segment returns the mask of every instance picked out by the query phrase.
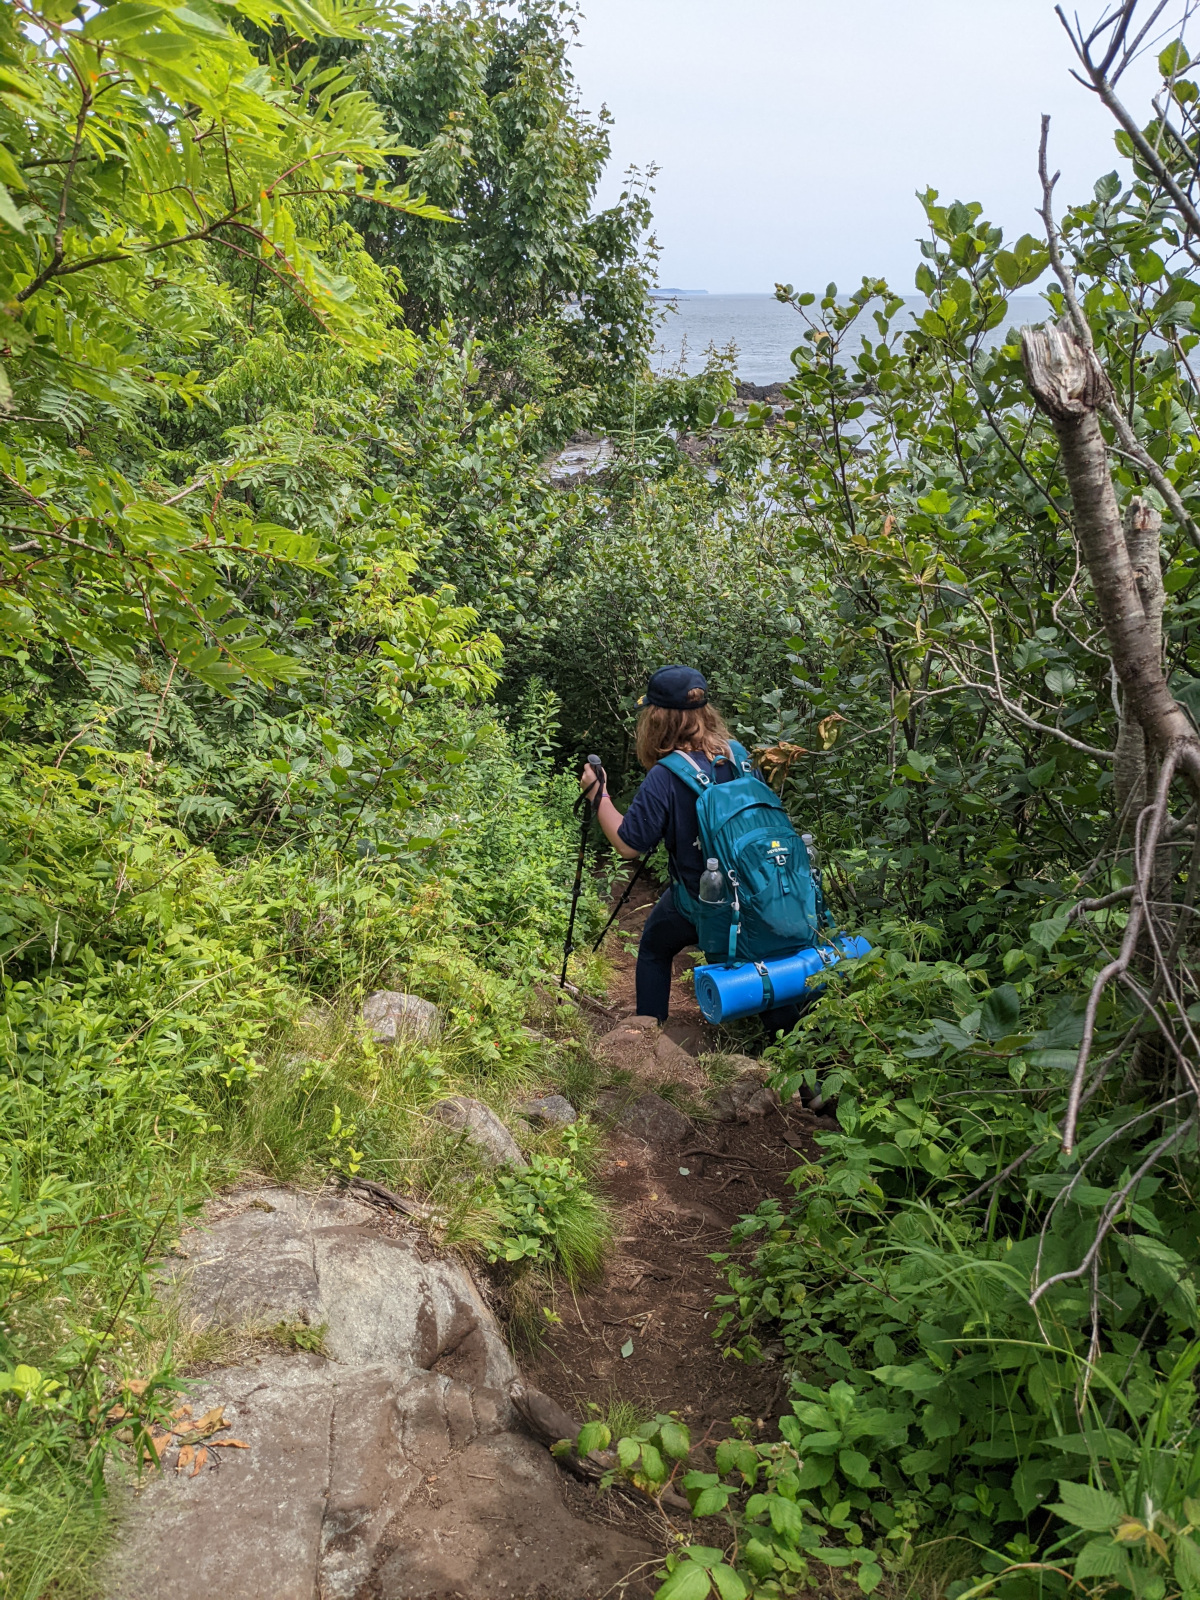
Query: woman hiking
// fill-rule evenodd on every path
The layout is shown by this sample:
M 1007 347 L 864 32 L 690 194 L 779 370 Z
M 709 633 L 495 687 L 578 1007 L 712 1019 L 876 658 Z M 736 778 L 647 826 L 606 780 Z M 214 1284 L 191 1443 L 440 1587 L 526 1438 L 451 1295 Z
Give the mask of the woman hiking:
M 686 908 L 688 900 L 696 901 L 705 862 L 700 846 L 696 796 L 686 783 L 661 762 L 664 757 L 679 750 L 715 784 L 738 777 L 729 733 L 718 710 L 708 700 L 706 680 L 697 670 L 674 664 L 654 673 L 642 698 L 636 733 L 636 753 L 647 774 L 624 816 L 617 810 L 591 765 L 585 766 L 579 782 L 592 804 L 604 834 L 623 858 L 647 857 L 661 841 L 667 849 L 672 882 L 658 900 L 643 927 L 636 965 L 636 1013 L 655 1018 L 662 1024 L 668 1018 L 673 959 L 683 950 L 698 946 L 698 929 Z M 761 1014 L 769 1034 L 793 1026 L 800 1012 L 796 1006 L 784 1006 Z M 726 959 L 724 951 L 706 957 L 714 962 Z

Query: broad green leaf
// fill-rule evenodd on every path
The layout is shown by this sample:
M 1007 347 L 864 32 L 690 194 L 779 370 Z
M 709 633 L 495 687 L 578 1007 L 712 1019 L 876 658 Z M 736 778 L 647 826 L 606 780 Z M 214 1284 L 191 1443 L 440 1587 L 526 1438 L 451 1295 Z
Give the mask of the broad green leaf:
M 1176 1576 L 1185 1592 L 1195 1593 L 1200 1587 L 1200 1548 L 1192 1537 L 1183 1533 L 1177 1533 L 1172 1542 L 1173 1567 Z
M 992 990 L 983 1001 L 981 1008 L 981 1031 L 985 1039 L 993 1041 L 1005 1038 L 1016 1032 L 1020 1014 L 1020 1001 L 1018 993 L 1012 985 L 1004 984 Z
M 850 1482 L 858 1487 L 869 1487 L 874 1480 L 870 1461 L 862 1452 L 852 1449 L 842 1449 L 838 1455 L 838 1463 L 843 1476 Z
M 755 1536 L 747 1540 L 743 1552 L 745 1563 L 756 1578 L 768 1578 L 774 1573 L 774 1555 L 770 1546 Z
M 690 1451 L 690 1436 L 687 1428 L 675 1422 L 671 1421 L 663 1423 L 660 1429 L 660 1438 L 663 1450 L 669 1456 L 677 1460 L 686 1460 Z
M 1074 1568 L 1075 1576 L 1080 1579 L 1099 1577 L 1123 1577 L 1128 1571 L 1128 1557 L 1122 1546 L 1110 1537 L 1090 1540 L 1075 1559 Z
M 1116 1527 L 1124 1513 L 1124 1508 L 1119 1500 L 1109 1492 L 1092 1487 L 1059 1480 L 1061 1501 L 1047 1507 L 1063 1520 L 1087 1531 L 1106 1532 Z
M 1187 69 L 1191 62 L 1190 54 L 1180 39 L 1171 43 L 1160 52 L 1158 58 L 1159 68 L 1164 78 L 1171 79 L 1176 78 Z
M 922 497 L 917 501 L 920 509 L 934 515 L 947 515 L 951 509 L 951 502 L 949 494 L 943 489 L 935 489 L 926 496 Z
M 682 1557 L 710 1570 L 722 1561 L 725 1553 L 718 1547 L 709 1547 L 692 1544 L 688 1544 L 679 1552 Z
M 767 1497 L 767 1508 L 771 1523 L 776 1533 L 796 1543 L 803 1533 L 804 1525 L 803 1516 L 799 1508 L 794 1502 L 776 1494 L 772 1494 Z
M 12 198 L 8 187 L 0 181 L 0 222 L 12 228 L 21 233 L 25 233 L 26 229 L 18 209 Z
M 655 1592 L 654 1600 L 705 1600 L 710 1592 L 710 1580 L 708 1570 L 690 1561 L 682 1561 Z
M 600 1421 L 592 1421 L 583 1425 L 577 1437 L 576 1448 L 579 1456 L 585 1456 L 596 1450 L 603 1450 L 607 1448 L 611 1439 L 610 1429 Z
M 723 1476 L 734 1471 L 740 1472 L 743 1476 L 752 1476 L 758 1462 L 758 1457 L 754 1447 L 747 1442 L 739 1439 L 727 1439 L 718 1444 L 715 1454 L 715 1462 L 718 1473 Z
M 722 1486 L 704 1488 L 697 1497 L 692 1508 L 693 1516 L 700 1518 L 718 1514 L 726 1509 L 732 1492 L 729 1488 Z
M 921 1363 L 916 1363 L 909 1365 L 889 1364 L 872 1370 L 872 1375 L 880 1382 L 892 1387 L 896 1387 L 918 1395 L 930 1392 L 941 1387 L 945 1381 L 942 1376 L 931 1368 Z
M 1185 1260 L 1162 1241 L 1146 1234 L 1133 1233 L 1119 1236 L 1117 1242 L 1131 1278 L 1149 1295 L 1152 1301 L 1176 1316 L 1194 1323 L 1196 1317 L 1197 1299 L 1195 1282 L 1191 1268 Z
M 1066 931 L 1068 924 L 1069 908 L 1065 908 L 1051 916 L 1030 926 L 1029 938 L 1046 951 L 1050 951 Z
M 734 1569 L 722 1562 L 711 1569 L 712 1582 L 721 1600 L 747 1600 L 750 1592 L 744 1581 Z
M 1074 690 L 1077 682 L 1075 673 L 1070 667 L 1063 665 L 1056 665 L 1047 669 L 1045 676 L 1046 687 L 1053 696 L 1064 697 Z

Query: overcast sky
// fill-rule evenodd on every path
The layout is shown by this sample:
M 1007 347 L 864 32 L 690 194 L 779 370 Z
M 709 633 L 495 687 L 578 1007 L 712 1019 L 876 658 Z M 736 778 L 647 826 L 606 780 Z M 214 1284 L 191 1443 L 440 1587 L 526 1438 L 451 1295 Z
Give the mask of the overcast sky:
M 1009 236 L 1037 230 L 1036 150 L 1041 112 L 1052 113 L 1052 161 L 1063 170 L 1060 199 L 1086 197 L 1095 178 L 1118 165 L 1108 114 L 1068 73 L 1073 57 L 1050 0 L 584 0 L 585 18 L 573 62 L 586 108 L 607 104 L 614 116 L 613 161 L 601 200 L 615 199 L 626 166 L 659 164 L 654 201 L 663 285 L 720 292 L 770 292 L 777 280 L 822 290 L 830 279 L 849 289 L 866 273 L 883 275 L 910 293 L 923 219 L 914 191 L 932 184 L 944 198 L 978 199 Z M 1141 116 L 1153 75 L 1149 62 L 1124 91 Z M 1090 21 L 1100 1 L 1079 0 L 1080 13 Z

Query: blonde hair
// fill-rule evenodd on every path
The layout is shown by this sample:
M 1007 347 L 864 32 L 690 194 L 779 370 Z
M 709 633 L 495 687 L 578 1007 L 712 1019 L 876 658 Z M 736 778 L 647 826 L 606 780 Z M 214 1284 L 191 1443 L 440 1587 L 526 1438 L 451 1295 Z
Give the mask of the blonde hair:
M 682 710 L 647 705 L 640 713 L 636 733 L 636 751 L 640 763 L 647 771 L 666 755 L 682 747 L 701 751 L 711 759 L 731 754 L 729 733 L 717 708 L 709 703 Z M 701 698 L 702 689 L 689 690 L 689 697 Z

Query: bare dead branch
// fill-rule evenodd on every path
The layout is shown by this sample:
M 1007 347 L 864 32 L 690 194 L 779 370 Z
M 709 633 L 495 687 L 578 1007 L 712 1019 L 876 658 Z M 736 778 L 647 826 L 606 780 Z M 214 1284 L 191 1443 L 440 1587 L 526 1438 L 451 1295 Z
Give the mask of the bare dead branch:
M 1158 1143 L 1130 1177 L 1112 1196 L 1102 1212 L 1096 1235 L 1080 1263 L 1074 1268 L 1062 1271 L 1041 1282 L 1030 1296 L 1029 1304 L 1035 1307 L 1044 1294 L 1056 1284 L 1076 1280 L 1088 1273 L 1126 1202 L 1141 1181 L 1163 1157 L 1187 1135 L 1196 1124 L 1196 1114 L 1194 1110 L 1187 1119 Z

